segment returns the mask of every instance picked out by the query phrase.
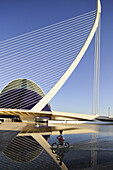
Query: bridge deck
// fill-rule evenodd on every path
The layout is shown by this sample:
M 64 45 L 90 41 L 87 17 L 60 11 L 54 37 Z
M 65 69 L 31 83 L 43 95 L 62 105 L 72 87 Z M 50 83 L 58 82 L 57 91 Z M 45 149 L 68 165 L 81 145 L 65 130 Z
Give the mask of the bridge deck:
M 113 121 L 113 118 L 112 117 L 108 117 L 96 115 L 91 115 L 85 114 L 75 113 L 63 112 L 53 111 L 51 112 L 47 111 L 43 111 L 39 112 L 28 110 L 12 109 L 0 109 L 0 115 L 4 115 L 7 116 L 5 115 L 16 116 L 20 116 L 21 120 L 24 121 L 34 121 L 34 118 L 37 117 L 47 117 L 53 120 L 94 120 L 94 119 L 106 121 Z
M 52 119 L 59 120 L 72 120 L 76 119 L 80 120 L 78 119 L 82 120 L 80 119 L 88 120 L 92 120 L 96 118 L 98 116 L 96 115 L 90 115 L 75 113 L 61 112 L 51 111 L 53 112 L 44 111 L 38 112 L 34 111 L 34 112 L 30 110 L 26 110 L 14 109 L 0 109 L 0 115 L 5 115 L 20 116 L 21 119 L 24 120 L 34 120 L 34 117 L 48 117 Z

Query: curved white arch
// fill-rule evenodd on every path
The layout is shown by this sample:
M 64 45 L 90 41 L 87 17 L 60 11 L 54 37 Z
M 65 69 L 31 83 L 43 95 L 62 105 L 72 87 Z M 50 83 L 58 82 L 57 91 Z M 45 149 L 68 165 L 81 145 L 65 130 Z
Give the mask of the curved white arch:
M 40 112 L 45 106 L 54 96 L 63 85 L 72 73 L 77 66 L 80 61 L 81 60 L 89 45 L 97 29 L 100 18 L 101 11 L 101 7 L 100 0 L 97 0 L 97 11 L 95 21 L 91 31 L 84 45 L 79 53 L 73 62 L 68 69 L 55 85 L 43 98 L 43 99 L 38 102 L 31 110 L 34 111 Z

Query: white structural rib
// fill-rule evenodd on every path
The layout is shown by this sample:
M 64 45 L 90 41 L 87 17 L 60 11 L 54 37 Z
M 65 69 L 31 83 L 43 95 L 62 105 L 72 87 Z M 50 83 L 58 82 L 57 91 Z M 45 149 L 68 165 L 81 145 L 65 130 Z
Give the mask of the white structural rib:
M 101 11 L 101 7 L 100 0 L 97 0 L 97 11 L 95 21 L 91 31 L 84 45 L 79 53 L 73 62 L 68 69 L 55 85 L 43 98 L 44 99 L 42 99 L 30 110 L 40 112 L 46 105 L 54 96 L 63 85 L 72 73 L 77 66 L 80 61 L 81 60 L 89 45 L 97 29 L 99 23 Z

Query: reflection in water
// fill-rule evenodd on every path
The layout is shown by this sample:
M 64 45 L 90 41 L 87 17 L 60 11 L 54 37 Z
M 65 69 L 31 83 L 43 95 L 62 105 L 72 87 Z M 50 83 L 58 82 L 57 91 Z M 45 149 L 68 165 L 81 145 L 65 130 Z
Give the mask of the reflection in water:
M 27 169 L 63 169 L 62 166 L 69 169 L 92 168 L 99 169 L 105 168 L 109 169 L 113 169 L 113 140 L 113 126 L 96 126 L 98 125 L 93 126 L 89 125 L 69 126 L 62 126 L 48 127 L 43 125 L 36 126 L 33 124 L 28 124 L 21 132 L 18 136 L 17 136 L 11 141 L 0 155 L 0 169 Z M 59 129 L 63 129 L 66 141 L 70 142 L 70 148 L 62 148 L 51 150 L 50 146 L 48 142 L 51 144 L 55 141 L 56 137 L 59 133 Z M 44 135 L 45 139 L 41 136 Z M 97 134 L 93 131 L 98 132 Z
M 92 168 L 96 166 L 97 164 L 97 151 L 95 150 L 91 150 L 91 166 Z M 92 133 L 92 141 L 93 141 L 97 142 L 98 134 L 99 133 Z M 98 132 L 98 131 L 97 130 L 97 132 Z
M 70 169 L 90 168 L 93 169 L 93 168 L 102 170 L 101 169 L 103 168 L 110 169 L 108 168 L 113 169 L 113 131 L 113 126 L 109 125 L 105 126 L 97 126 L 93 128 L 99 129 L 98 130 L 96 134 L 92 133 L 88 138 L 88 136 L 81 141 L 77 143 L 72 143 L 68 157 L 69 161 L 68 159 L 64 160 L 65 164 L 67 161 L 69 162 L 68 166 L 69 164 Z M 69 159 L 70 155 L 73 158 Z M 82 133 L 81 137 L 83 135 Z M 71 165 L 70 163 L 71 161 Z M 81 163 L 82 161 L 82 165 Z
M 21 170 L 26 169 L 52 169 L 50 168 L 56 169 L 60 169 L 59 167 L 48 153 L 32 136 L 17 136 L 14 140 L 9 143 L 3 152 L 0 156 L 0 169 L 23 169 Z M 47 141 L 48 137 L 49 136 L 45 136 L 45 139 L 43 137 L 44 141 L 46 138 Z
M 9 143 L 3 152 L 7 157 L 14 161 L 19 162 L 28 162 L 34 159 L 40 155 L 40 154 L 43 150 L 43 149 L 39 143 L 31 136 L 18 136 L 15 138 Z M 47 139 L 50 137 L 48 136 L 44 137 Z
M 61 148 L 53 149 L 52 147 L 52 153 L 57 155 L 56 156 L 56 157 L 59 162 L 60 167 L 61 166 L 64 158 L 65 153 L 69 152 L 69 148 Z
M 52 169 L 50 168 L 56 169 L 60 169 L 56 157 L 54 157 L 52 152 L 51 151 L 50 146 L 47 141 L 49 139 L 51 132 L 52 132 L 51 127 L 43 126 L 39 124 L 39 126 L 36 126 L 36 124 L 29 124 L 25 127 L 24 127 L 20 134 L 13 139 L 6 147 L 3 152 L 2 157 L 6 160 L 5 163 L 2 160 L 0 163 L 2 164 L 1 168 L 4 169 L 4 167 L 7 168 L 7 164 L 9 168 L 10 169 L 15 168 L 13 169 L 18 169 L 17 167 L 19 166 L 19 169 L 24 169 L 28 169 L 28 167 L 34 169 L 39 167 L 41 169 Z M 63 164 L 62 166 L 66 169 L 67 169 L 65 165 Z M 43 134 L 45 135 L 40 135 Z M 1 157 L 0 159 L 1 161 Z

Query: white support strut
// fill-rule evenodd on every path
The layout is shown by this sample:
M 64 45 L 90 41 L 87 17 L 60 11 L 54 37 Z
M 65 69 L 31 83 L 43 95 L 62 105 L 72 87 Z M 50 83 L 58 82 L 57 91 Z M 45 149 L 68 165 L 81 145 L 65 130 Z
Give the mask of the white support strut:
M 95 21 L 91 31 L 88 37 L 81 50 L 73 62 L 68 69 L 55 85 L 40 101 L 31 109 L 31 111 L 35 111 L 40 112 L 49 102 L 59 90 L 63 85 L 72 73 L 77 66 L 80 61 L 81 60 L 89 45 L 91 41 L 92 40 L 95 33 L 97 29 L 99 23 L 101 11 L 101 7 L 100 0 L 97 0 L 97 11 Z

